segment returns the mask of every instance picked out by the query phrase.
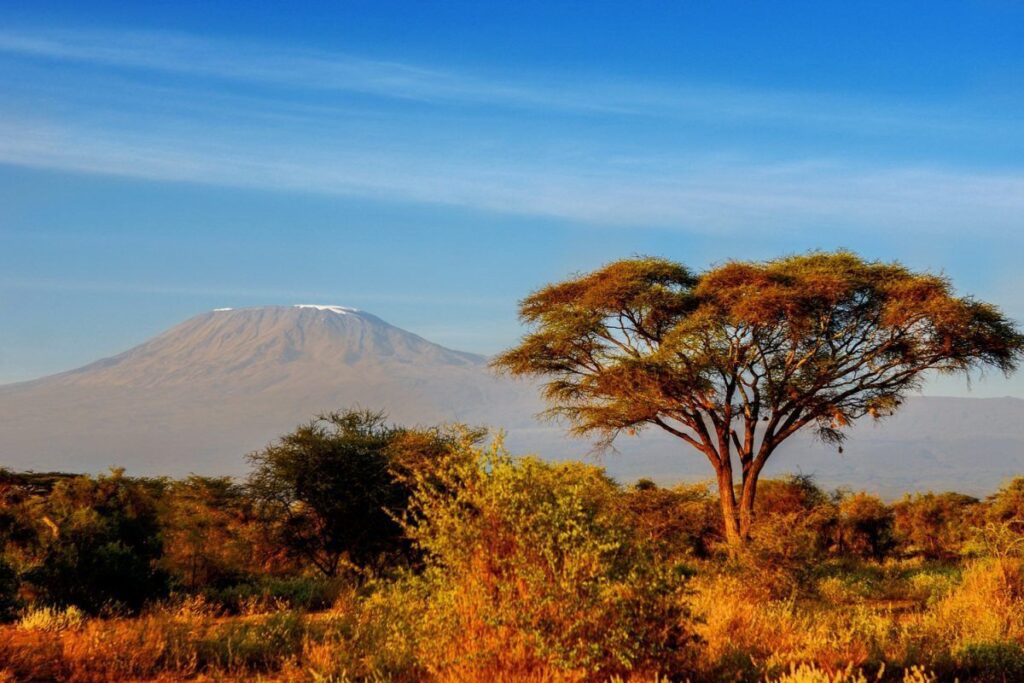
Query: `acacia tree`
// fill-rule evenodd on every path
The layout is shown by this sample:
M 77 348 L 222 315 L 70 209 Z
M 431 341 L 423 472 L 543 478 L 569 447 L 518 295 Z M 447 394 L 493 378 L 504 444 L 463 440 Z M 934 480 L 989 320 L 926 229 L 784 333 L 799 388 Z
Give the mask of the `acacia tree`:
M 920 386 L 925 372 L 964 373 L 988 367 L 1011 373 L 1024 353 L 1024 336 L 995 306 L 956 294 L 946 277 L 912 271 L 899 264 L 867 261 L 848 251 L 808 253 L 761 262 L 730 262 L 697 274 L 677 262 L 647 257 L 617 261 L 598 270 L 536 291 L 521 302 L 520 317 L 532 329 L 517 346 L 496 357 L 494 366 L 512 374 L 547 378 L 543 390 L 551 416 L 567 418 L 574 434 L 599 436 L 599 444 L 608 447 L 619 434 L 653 426 L 674 435 L 705 455 L 716 472 L 727 541 L 735 548 L 749 537 L 759 474 L 779 445 L 802 428 L 813 429 L 822 440 L 841 447 L 845 428 L 864 415 L 879 419 L 894 412 L 908 393 Z

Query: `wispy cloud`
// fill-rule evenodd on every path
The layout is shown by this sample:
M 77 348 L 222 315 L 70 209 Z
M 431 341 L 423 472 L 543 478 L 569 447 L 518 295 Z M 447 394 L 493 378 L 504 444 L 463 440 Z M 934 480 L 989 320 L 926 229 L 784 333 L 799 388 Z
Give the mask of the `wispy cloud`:
M 166 71 L 229 80 L 307 89 L 349 91 L 389 97 L 431 101 L 456 101 L 552 107 L 563 106 L 574 108 L 617 108 L 613 103 L 590 97 L 584 99 L 558 88 L 527 87 L 485 79 L 468 74 L 390 61 L 371 60 L 343 54 L 293 50 L 248 44 L 210 41 L 190 36 L 164 33 L 56 31 L 26 33 L 6 31 L 0 33 L 0 51 L 17 54 L 126 68 Z
M 296 90 L 334 91 L 436 103 L 455 103 L 609 114 L 768 121 L 788 125 L 813 125 L 829 128 L 890 131 L 894 128 L 955 132 L 984 124 L 988 130 L 1015 125 L 1015 117 L 996 110 L 984 112 L 979 121 L 963 121 L 970 111 L 928 108 L 901 101 L 865 101 L 850 94 L 738 88 L 706 83 L 672 84 L 623 77 L 595 80 L 548 73 L 513 76 L 398 61 L 368 59 L 347 53 L 303 50 L 279 46 L 206 39 L 191 35 L 160 32 L 57 30 L 32 31 L 0 30 L 0 53 L 132 70 L 158 71 L 233 82 L 258 84 Z
M 855 226 L 864 230 L 903 230 L 939 234 L 968 230 L 1011 234 L 1024 228 L 1024 173 L 966 171 L 925 166 L 865 167 L 834 160 L 768 163 L 698 159 L 686 164 L 635 161 L 623 167 L 607 166 L 597 170 L 524 163 L 488 164 L 480 160 L 378 153 L 362 150 L 296 148 L 272 153 L 239 145 L 198 144 L 187 140 L 116 137 L 102 131 L 0 122 L 0 163 L 177 182 L 196 182 L 279 191 L 298 191 L 450 205 L 515 214 L 540 215 L 600 225 L 649 226 L 724 233 L 752 229 L 799 232 L 823 227 Z
M 19 91 L 37 95 L 0 104 L 0 163 L 125 177 L 450 205 L 505 213 L 545 216 L 598 225 L 652 226 L 711 232 L 750 230 L 798 232 L 818 229 L 907 230 L 949 235 L 967 229 L 1009 234 L 1024 228 L 1024 171 L 1017 166 L 984 168 L 935 160 L 926 150 L 964 135 L 997 136 L 1005 126 L 1019 140 L 1020 125 L 1011 118 L 962 116 L 915 105 L 882 104 L 824 93 L 791 93 L 717 87 L 613 82 L 566 83 L 543 73 L 516 79 L 397 62 L 154 33 L 0 30 L 0 55 L 7 55 L 9 71 L 38 58 L 85 65 L 88 73 L 37 84 L 28 76 L 18 81 Z M 757 154 L 726 135 L 709 136 L 675 121 L 647 134 L 646 126 L 620 123 L 639 115 L 758 122 L 788 127 L 786 153 Z M 821 145 L 821 129 L 883 134 L 896 146 L 910 135 L 933 135 L 906 160 L 896 155 L 850 155 L 850 148 Z M 574 121 L 556 126 L 547 116 L 534 126 L 509 113 L 523 108 L 578 113 L 601 120 L 592 130 Z M 294 95 L 297 91 L 358 93 L 391 103 L 387 106 Z M 188 77 L 157 87 L 149 76 L 154 70 Z M 243 92 L 211 86 L 209 81 L 260 84 Z M 805 149 L 798 143 L 808 127 L 816 129 Z M 105 70 L 117 73 L 118 82 L 97 81 Z M 488 113 L 467 112 L 465 105 L 488 108 Z M 408 101 L 430 104 L 406 110 Z
M 165 295 L 204 298 L 219 297 L 230 302 L 251 301 L 256 305 L 266 305 L 268 301 L 285 305 L 307 300 L 328 304 L 351 305 L 370 304 L 429 305 L 473 307 L 489 307 L 508 303 L 503 299 L 470 295 L 451 296 L 410 293 L 393 293 L 349 291 L 342 293 L 320 290 L 210 284 L 179 285 L 175 284 L 131 281 L 12 277 L 0 277 L 0 290 L 16 290 L 58 293 L 71 292 L 80 293 Z

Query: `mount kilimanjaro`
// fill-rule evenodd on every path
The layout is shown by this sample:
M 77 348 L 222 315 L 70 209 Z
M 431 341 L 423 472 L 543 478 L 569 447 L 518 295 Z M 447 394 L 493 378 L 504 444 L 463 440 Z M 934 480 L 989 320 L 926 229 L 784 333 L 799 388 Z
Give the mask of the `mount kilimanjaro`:
M 99 472 L 110 466 L 124 466 L 130 474 L 181 476 L 188 473 L 240 475 L 246 470 L 244 455 L 320 412 L 357 406 L 385 410 L 391 420 L 408 425 L 456 421 L 508 430 L 508 444 L 514 452 L 536 451 L 551 459 L 585 457 L 590 444 L 565 437 L 562 426 L 538 422 L 534 416 L 542 409 L 536 386 L 493 375 L 484 356 L 447 349 L 359 310 L 339 306 L 301 305 L 216 310 L 200 314 L 124 353 L 70 371 L 32 381 L 0 386 L 0 468 Z M 769 471 L 813 473 L 825 485 L 844 485 L 894 496 L 904 491 L 953 489 L 985 494 L 1024 469 L 1024 401 L 1017 399 L 916 398 L 911 399 L 900 414 L 879 426 L 865 425 L 855 428 L 843 455 L 806 437 L 785 446 L 773 458 Z M 621 481 L 647 476 L 666 482 L 708 477 L 703 457 L 676 440 L 650 433 L 618 443 L 619 453 L 605 456 L 602 463 Z

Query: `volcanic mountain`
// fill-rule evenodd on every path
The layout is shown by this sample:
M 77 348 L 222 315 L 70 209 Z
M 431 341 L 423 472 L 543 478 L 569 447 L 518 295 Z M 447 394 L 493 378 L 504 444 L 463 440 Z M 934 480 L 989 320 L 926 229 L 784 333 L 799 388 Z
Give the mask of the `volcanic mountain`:
M 216 310 L 198 315 L 128 351 L 74 370 L 33 381 L 0 387 L 0 466 L 37 469 L 94 470 L 117 464 L 137 473 L 238 473 L 244 466 L 242 456 L 319 412 L 358 406 L 385 410 L 393 421 L 408 424 L 431 424 L 447 420 L 491 425 L 497 407 L 513 426 L 523 426 L 539 408 L 533 389 L 494 377 L 484 356 L 447 349 L 389 324 L 369 313 L 339 306 L 299 305 Z
M 199 315 L 122 354 L 71 371 L 28 382 L 0 386 L 0 468 L 101 472 L 110 466 L 123 466 L 132 474 L 180 476 L 189 473 L 240 475 L 246 471 L 244 456 L 318 413 L 356 406 L 384 410 L 394 422 L 411 425 L 456 421 L 505 429 L 512 452 L 537 452 L 549 459 L 584 458 L 591 447 L 586 442 L 567 438 L 560 426 L 537 422 L 535 416 L 542 408 L 535 385 L 495 376 L 483 356 L 447 349 L 362 311 L 338 306 L 302 305 L 216 310 Z M 857 425 L 843 455 L 805 436 L 785 444 L 769 463 L 766 475 L 800 471 L 815 475 L 824 485 L 863 488 L 890 496 L 913 490 L 952 489 L 979 494 L 989 492 L 1013 475 L 1024 474 L 1024 400 L 915 397 L 893 418 L 879 425 Z M 704 478 L 711 474 L 702 456 L 675 439 L 646 432 L 618 443 L 619 452 L 602 459 L 611 474 L 624 481 L 649 476 L 664 482 Z

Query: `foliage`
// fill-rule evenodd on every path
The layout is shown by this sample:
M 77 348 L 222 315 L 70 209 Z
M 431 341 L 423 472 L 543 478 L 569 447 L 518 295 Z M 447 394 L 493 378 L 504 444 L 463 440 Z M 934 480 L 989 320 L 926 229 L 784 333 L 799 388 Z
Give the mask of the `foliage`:
M 630 518 L 630 523 L 663 561 L 682 561 L 708 558 L 721 539 L 720 511 L 705 484 L 681 485 L 671 488 L 663 488 L 648 480 L 641 480 L 634 486 L 624 491 L 622 504 Z
M 1024 530 L 1024 477 L 1020 477 L 1013 480 L 991 497 L 987 511 L 987 516 L 991 521 L 1015 525 L 1020 530 Z
M 276 553 L 262 544 L 259 521 L 245 487 L 226 477 L 208 478 L 194 475 L 180 481 L 165 482 L 161 495 L 160 516 L 164 549 L 161 565 L 171 576 L 178 588 L 191 591 L 206 587 L 220 587 L 244 581 L 251 574 L 278 570 L 280 566 L 274 563 Z
M 75 605 L 92 612 L 111 607 L 138 610 L 146 601 L 167 594 L 167 575 L 157 566 L 162 554 L 161 536 L 155 501 L 142 483 L 126 478 L 119 469 L 97 478 L 79 477 L 61 480 L 45 498 L 30 499 L 25 512 L 34 523 L 36 534 L 29 542 L 18 546 L 22 562 L 30 566 L 22 574 L 42 604 Z
M 935 604 L 922 622 L 933 636 L 961 647 L 974 643 L 1010 641 L 1024 643 L 1024 570 L 1019 560 L 985 559 L 974 561 L 966 568 L 959 584 Z
M 906 551 L 920 554 L 928 558 L 935 559 L 954 557 L 962 553 L 971 536 L 973 517 L 979 502 L 976 498 L 951 492 L 940 494 L 929 493 L 907 496 L 892 506 L 893 522 L 893 531 L 897 540 Z
M 994 306 L 956 295 L 946 278 L 912 271 L 899 264 L 866 261 L 849 252 L 815 252 L 760 262 L 729 262 L 699 274 L 666 259 L 644 257 L 614 262 L 596 271 L 538 290 L 521 302 L 520 317 L 534 329 L 518 345 L 497 357 L 495 365 L 513 374 L 547 377 L 544 393 L 552 415 L 568 418 L 577 434 L 598 434 L 607 445 L 619 435 L 652 425 L 677 436 L 705 455 L 717 473 L 726 537 L 733 546 L 749 536 L 759 473 L 779 444 L 804 427 L 813 428 L 825 442 L 841 443 L 845 427 L 864 415 L 878 418 L 893 412 L 926 371 L 965 372 L 985 365 L 1010 373 L 1024 352 L 1024 335 Z M 741 474 L 739 501 L 734 493 L 734 454 Z
M 851 554 L 864 559 L 882 560 L 895 545 L 893 530 L 893 514 L 887 505 L 876 496 L 863 492 L 843 497 L 838 504 L 837 545 L 840 553 Z
M 525 676 L 545 671 L 586 678 L 666 664 L 686 649 L 687 621 L 678 601 L 684 578 L 669 566 L 659 566 L 618 505 L 616 486 L 597 468 L 576 464 L 552 465 L 530 458 L 514 461 L 497 445 L 482 451 L 467 443 L 431 478 L 419 478 L 406 530 L 425 554 L 428 603 L 425 627 L 427 645 L 421 655 L 426 669 L 465 680 L 491 667 Z
M 17 613 L 21 605 L 21 601 L 18 596 L 20 582 L 16 571 L 7 560 L 0 556 L 0 623 L 12 619 Z
M 316 576 L 262 576 L 222 586 L 212 585 L 204 587 L 201 594 L 208 602 L 229 613 L 236 614 L 252 611 L 264 611 L 272 607 L 286 607 L 293 610 L 316 611 L 330 608 L 347 585 L 337 579 L 328 579 L 316 574 Z
M 609 680 L 694 680 L 857 681 L 1009 680 L 1019 678 L 1024 644 L 1024 575 L 1019 554 L 1021 535 L 996 498 L 972 504 L 964 523 L 987 542 L 973 544 L 970 556 L 941 551 L 937 560 L 890 546 L 881 560 L 848 541 L 837 543 L 842 504 L 856 496 L 827 494 L 805 476 L 763 481 L 753 542 L 738 558 L 715 553 L 714 531 L 705 556 L 693 550 L 711 526 L 702 510 L 716 512 L 703 485 L 663 489 L 648 482 L 621 488 L 593 467 L 512 459 L 500 451 L 451 443 L 402 475 L 416 493 L 403 523 L 428 549 L 420 564 L 370 580 L 326 579 L 307 566 L 282 567 L 280 574 L 251 574 L 251 565 L 238 569 L 239 581 L 196 586 L 196 592 L 149 604 L 137 617 L 92 617 L 75 608 L 52 608 L 22 590 L 29 602 L 20 623 L 0 627 L 0 680 L 159 680 L 236 681 Z M 157 521 L 170 523 L 177 483 L 131 481 L 161 510 Z M 48 510 L 49 495 L 66 500 L 65 481 L 28 494 L 6 510 L 18 516 Z M 8 553 L 17 566 L 30 569 L 32 556 L 9 542 Z M 869 498 L 867 519 L 879 520 L 878 501 Z
M 310 563 L 327 576 L 335 576 L 343 566 L 360 567 L 379 564 L 407 550 L 402 530 L 394 516 L 405 508 L 409 493 L 407 488 L 392 472 L 388 449 L 403 431 L 386 424 L 382 413 L 353 410 L 324 415 L 296 429 L 265 449 L 248 456 L 254 468 L 248 480 L 248 488 L 272 537 L 289 553 Z
M 818 509 L 830 508 L 833 502 L 829 495 L 819 487 L 811 475 L 798 474 L 762 481 L 759 485 L 759 495 L 755 503 L 755 511 L 758 516 L 775 515 L 786 515 L 796 513 L 805 514 Z
M 1009 680 L 1024 677 L 1024 485 L 1017 479 L 985 501 L 954 494 L 915 494 L 890 505 L 866 493 L 826 492 L 806 475 L 761 480 L 754 510 L 758 521 L 742 551 L 723 553 L 720 508 L 705 483 L 664 488 L 646 480 L 622 487 L 594 466 L 511 457 L 500 446 L 480 447 L 481 432 L 458 427 L 411 430 L 377 424 L 390 433 L 379 453 L 389 480 L 406 493 L 401 505 L 386 510 L 401 537 L 401 562 L 384 552 L 359 572 L 327 577 L 311 560 L 274 549 L 280 520 L 264 514 L 254 489 L 226 479 L 138 480 L 116 472 L 102 477 L 0 473 L 0 573 L 0 601 L 17 622 L 0 626 L 0 680 L 388 681 L 736 681 L 861 681 Z
M 825 558 L 836 532 L 838 513 L 833 500 L 808 475 L 792 475 L 784 478 L 761 481 L 755 509 L 758 524 L 754 526 L 750 540 L 742 552 L 734 556 L 735 568 L 749 576 L 751 582 L 765 588 L 770 595 L 781 598 L 791 596 L 810 589 L 815 566 Z
M 1018 642 L 994 641 L 973 643 L 966 645 L 957 652 L 958 668 L 969 680 L 979 683 L 989 682 L 994 683 L 1016 680 L 1024 680 L 1024 649 Z

